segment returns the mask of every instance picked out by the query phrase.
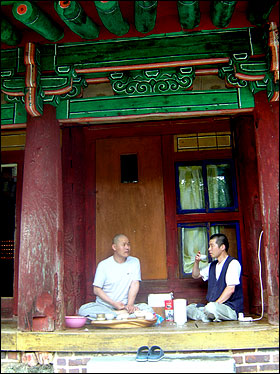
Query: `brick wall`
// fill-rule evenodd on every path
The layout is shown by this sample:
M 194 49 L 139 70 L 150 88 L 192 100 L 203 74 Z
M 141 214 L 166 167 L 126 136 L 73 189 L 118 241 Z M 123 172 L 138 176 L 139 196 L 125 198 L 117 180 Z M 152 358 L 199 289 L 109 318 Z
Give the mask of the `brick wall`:
M 47 364 L 52 364 L 55 373 L 87 373 L 87 364 L 90 359 L 97 356 L 102 356 L 102 354 L 85 353 L 59 352 L 52 353 L 46 352 L 5 352 L 1 351 L 1 363 L 14 363 L 19 362 L 26 363 L 30 366 L 42 365 Z M 239 350 L 219 351 L 188 352 L 187 351 L 179 353 L 190 354 L 224 354 L 232 356 L 235 360 L 237 373 L 252 373 L 265 372 L 274 373 L 279 372 L 279 348 L 260 349 Z
M 13 363 L 20 362 L 21 360 L 21 352 L 15 352 L 1 351 L 1 363 Z
M 245 373 L 266 372 L 264 371 L 271 372 L 275 371 L 279 372 L 279 349 L 276 350 L 272 348 L 270 349 L 263 349 L 241 350 L 236 350 L 232 351 L 232 355 L 235 360 L 236 364 L 236 373 Z

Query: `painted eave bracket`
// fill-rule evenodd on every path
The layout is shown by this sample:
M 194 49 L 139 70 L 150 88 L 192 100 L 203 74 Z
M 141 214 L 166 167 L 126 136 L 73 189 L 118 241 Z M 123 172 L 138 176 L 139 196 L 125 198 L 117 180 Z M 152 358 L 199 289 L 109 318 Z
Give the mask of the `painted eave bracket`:
M 101 82 L 110 82 L 115 96 L 109 97 L 112 107 L 118 106 L 117 102 L 123 97 L 127 98 L 144 95 L 150 101 L 150 96 L 159 101 L 159 94 L 169 94 L 182 93 L 186 97 L 210 96 L 208 91 L 197 92 L 192 90 L 193 83 L 197 75 L 208 74 L 215 74 L 220 78 L 225 80 L 225 86 L 229 89 L 235 89 L 237 97 L 243 88 L 253 95 L 262 90 L 266 90 L 269 101 L 279 101 L 279 51 L 278 30 L 275 23 L 270 23 L 268 30 L 259 31 L 253 28 L 245 29 L 231 29 L 218 32 L 196 33 L 195 38 L 207 39 L 205 43 L 211 41 L 214 47 L 221 38 L 221 33 L 226 33 L 229 40 L 232 32 L 242 40 L 246 34 L 249 39 L 244 41 L 245 48 L 240 47 L 240 41 L 232 47 L 233 51 L 230 55 L 225 49 L 209 52 L 209 58 L 203 58 L 206 54 L 171 56 L 168 49 L 176 39 L 184 51 L 187 43 L 192 41 L 181 33 L 171 34 L 166 38 L 157 35 L 152 38 L 155 46 L 165 43 L 165 51 L 160 51 L 161 57 L 153 56 L 146 50 L 147 59 L 130 51 L 121 52 L 113 57 L 109 58 L 102 64 L 90 57 L 93 51 L 97 56 L 99 52 L 114 49 L 115 41 L 81 43 L 62 45 L 36 45 L 28 42 L 23 52 L 21 48 L 4 51 L 2 58 L 1 81 L 1 90 L 8 104 L 2 107 L 2 124 L 11 121 L 11 106 L 16 110 L 20 110 L 22 119 L 22 105 L 28 114 L 34 117 L 42 115 L 44 102 L 60 108 L 69 105 L 72 99 L 78 100 L 82 104 L 88 100 L 82 98 L 83 89 L 90 84 Z M 136 37 L 132 40 L 128 39 L 117 40 L 124 44 L 128 43 L 136 48 L 133 43 L 134 39 L 136 44 L 146 42 Z M 133 56 L 128 63 L 125 53 Z M 81 63 L 80 55 L 89 56 Z M 204 107 L 200 107 L 202 111 L 207 111 L 207 102 Z M 13 115 L 13 123 L 20 117 Z M 215 93 L 217 102 L 219 102 L 219 93 Z M 166 109 L 172 114 L 172 109 Z M 65 114 L 65 119 L 70 118 Z

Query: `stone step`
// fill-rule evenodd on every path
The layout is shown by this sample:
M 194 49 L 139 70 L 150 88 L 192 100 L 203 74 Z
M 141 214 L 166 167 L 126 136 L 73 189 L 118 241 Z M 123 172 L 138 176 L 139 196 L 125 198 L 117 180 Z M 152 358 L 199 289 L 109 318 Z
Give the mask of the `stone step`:
M 110 355 L 95 357 L 90 360 L 87 365 L 87 372 L 92 373 L 172 373 L 235 373 L 236 371 L 235 361 L 230 355 L 204 354 L 171 354 L 167 353 L 160 361 L 154 362 L 144 361 L 146 362 L 140 362 L 136 361 L 136 355 L 126 355 L 124 356 Z

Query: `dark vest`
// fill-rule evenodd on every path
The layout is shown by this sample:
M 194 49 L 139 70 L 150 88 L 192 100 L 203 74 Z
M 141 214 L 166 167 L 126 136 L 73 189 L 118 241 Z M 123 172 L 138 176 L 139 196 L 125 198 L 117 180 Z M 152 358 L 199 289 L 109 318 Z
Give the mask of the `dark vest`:
M 227 285 L 225 280 L 228 267 L 230 263 L 234 258 L 230 256 L 228 256 L 223 266 L 218 280 L 216 280 L 216 276 L 215 274 L 216 270 L 216 266 L 218 262 L 217 260 L 213 261 L 210 265 L 208 283 L 208 291 L 206 296 L 207 302 L 213 302 L 217 300 L 220 296 Z M 238 313 L 243 312 L 243 293 L 241 279 L 240 275 L 240 284 L 235 286 L 235 292 L 231 296 L 224 304 L 229 306 L 231 308 L 236 311 L 238 318 Z

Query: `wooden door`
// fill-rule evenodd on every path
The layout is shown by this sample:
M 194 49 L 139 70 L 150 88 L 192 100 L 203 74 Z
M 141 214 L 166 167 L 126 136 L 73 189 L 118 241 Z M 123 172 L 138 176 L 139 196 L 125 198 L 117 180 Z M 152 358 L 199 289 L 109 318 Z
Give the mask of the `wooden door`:
M 112 254 L 111 243 L 113 236 L 118 233 L 127 235 L 131 243 L 131 255 L 140 258 L 142 279 L 167 279 L 166 260 L 166 243 L 163 188 L 161 150 L 161 138 L 156 136 L 145 137 L 119 138 L 97 140 L 96 145 L 96 259 L 97 263 Z M 120 156 L 129 154 L 137 154 L 138 166 L 138 183 L 121 183 L 121 168 Z

